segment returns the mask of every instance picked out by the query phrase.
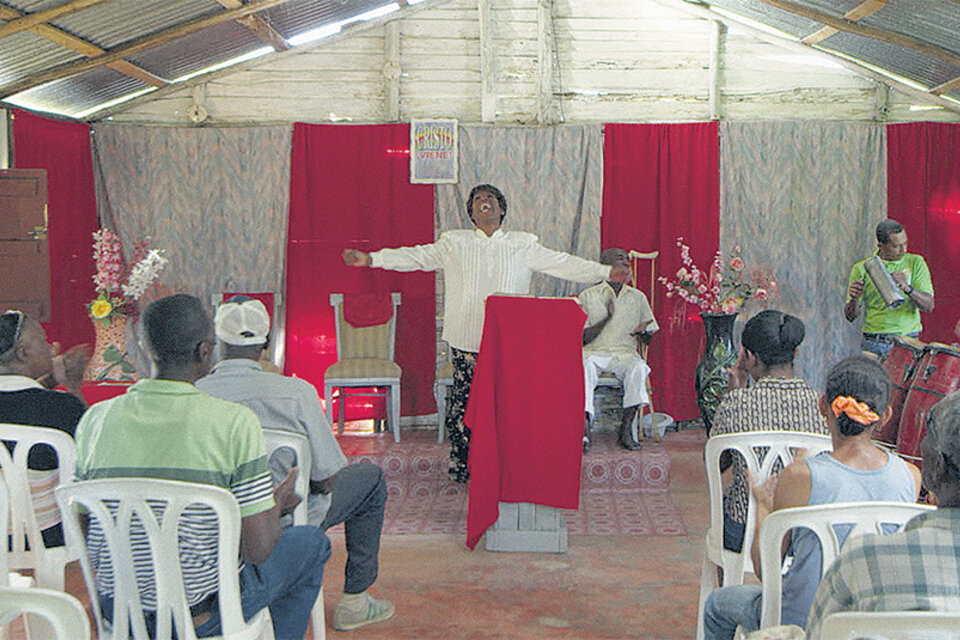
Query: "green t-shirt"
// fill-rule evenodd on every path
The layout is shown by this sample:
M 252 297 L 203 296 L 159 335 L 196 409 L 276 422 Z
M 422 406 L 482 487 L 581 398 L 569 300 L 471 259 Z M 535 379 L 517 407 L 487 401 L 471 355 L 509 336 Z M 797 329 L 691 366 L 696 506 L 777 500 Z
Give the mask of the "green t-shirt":
M 919 307 L 910 299 L 895 309 L 888 309 L 864 267 L 866 259 L 856 262 L 852 267 L 848 284 L 858 279 L 864 279 L 864 291 L 861 299 L 865 308 L 865 318 L 862 328 L 863 333 L 871 333 L 905 335 L 920 332 L 922 328 Z M 928 266 L 922 256 L 907 253 L 899 259 L 891 261 L 881 260 L 887 270 L 891 272 L 901 271 L 905 273 L 907 282 L 919 291 L 933 295 L 934 291 Z

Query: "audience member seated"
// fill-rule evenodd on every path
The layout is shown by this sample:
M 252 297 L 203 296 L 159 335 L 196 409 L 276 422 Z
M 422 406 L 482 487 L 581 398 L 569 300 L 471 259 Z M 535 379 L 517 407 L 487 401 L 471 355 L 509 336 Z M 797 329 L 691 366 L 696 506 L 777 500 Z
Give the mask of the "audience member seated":
M 270 476 L 259 421 L 251 409 L 201 393 L 193 384 L 208 371 L 213 344 L 212 327 L 202 303 L 193 296 L 178 294 L 153 301 L 141 315 L 142 329 L 154 366 L 155 378 L 138 380 L 124 395 L 93 405 L 81 419 L 76 432 L 78 480 L 117 477 L 139 477 L 203 482 L 228 489 L 237 497 L 241 518 L 241 552 L 240 579 L 242 608 L 247 619 L 268 605 L 277 639 L 302 639 L 321 585 L 323 568 L 332 548 L 323 531 L 311 526 L 281 528 L 281 516 L 293 509 L 300 500 L 293 492 L 295 469 L 275 489 Z M 216 604 L 216 532 L 210 529 L 210 520 L 202 515 L 183 528 L 181 561 L 191 566 L 183 575 L 198 637 L 212 636 L 220 632 L 219 609 Z M 105 617 L 112 618 L 112 565 L 102 550 L 103 531 L 92 519 L 88 539 Z M 138 554 L 138 573 L 145 571 L 140 593 L 148 611 L 151 607 L 152 581 L 149 553 Z
M 334 609 L 334 627 L 339 630 L 350 630 L 388 619 L 395 613 L 391 602 L 371 597 L 366 591 L 377 579 L 380 539 L 387 493 L 381 468 L 368 462 L 349 465 L 332 433 L 332 426 L 321 405 L 316 389 L 307 381 L 264 371 L 258 361 L 269 343 L 270 319 L 266 309 L 260 301 L 244 296 L 235 296 L 218 307 L 215 318 L 215 329 L 221 360 L 208 375 L 197 382 L 198 388 L 217 397 L 243 404 L 253 410 L 263 427 L 289 431 L 308 437 L 312 456 L 312 468 L 300 470 L 310 476 L 310 494 L 308 498 L 309 523 L 325 530 L 344 522 L 348 556 L 343 598 Z M 275 479 L 282 479 L 296 463 L 285 448 L 271 456 L 270 465 Z
M 48 344 L 44 330 L 36 320 L 19 311 L 8 311 L 0 315 L 0 422 L 5 423 L 55 428 L 73 435 L 77 424 L 86 408 L 79 391 L 88 356 L 87 345 L 77 345 L 62 355 L 56 355 L 57 346 Z M 33 495 L 34 506 L 44 542 L 46 547 L 62 546 L 64 542 L 59 514 L 53 496 L 58 477 L 58 461 L 52 447 L 37 445 L 29 454 L 27 461 L 31 486 L 38 489 Z M 67 393 L 50 388 L 60 383 L 72 392 Z M 7 447 L 13 452 L 12 442 Z
M 841 502 L 883 500 L 916 501 L 920 488 L 920 473 L 917 468 L 871 442 L 872 430 L 889 418 L 890 382 L 882 366 L 873 360 L 858 356 L 843 360 L 832 368 L 827 376 L 825 396 L 820 399 L 820 410 L 826 417 L 833 444 L 833 451 L 797 461 L 761 485 L 752 487 L 757 499 L 756 525 L 758 529 L 770 511 L 791 507 Z M 816 534 L 799 528 L 787 536 L 792 563 L 783 577 L 782 624 L 804 626 L 819 582 L 822 554 Z M 720 588 L 712 592 L 706 602 L 704 616 L 705 638 L 709 640 L 732 639 L 738 624 L 747 633 L 758 629 L 761 617 L 761 587 L 757 585 L 740 585 Z M 759 548 L 756 536 L 751 552 L 755 568 L 759 570 Z
M 939 402 L 932 410 L 927 423 L 927 433 L 921 443 L 922 473 L 925 487 L 937 498 L 937 511 L 916 516 L 899 532 L 881 536 L 864 536 L 850 542 L 824 576 L 816 593 L 807 627 L 811 638 L 819 638 L 822 621 L 832 613 L 840 611 L 908 611 L 912 610 L 960 612 L 960 392 L 954 392 Z
M 594 392 L 600 373 L 612 372 L 623 385 L 623 407 L 618 439 L 619 445 L 631 451 L 642 449 L 642 445 L 633 438 L 631 424 L 640 406 L 649 405 L 647 378 L 651 370 L 638 352 L 640 344 L 649 344 L 653 334 L 659 329 L 647 299 L 643 292 L 621 282 L 606 280 L 585 289 L 579 296 L 579 302 L 588 316 L 583 335 L 583 356 L 586 391 L 584 453 L 589 449 L 593 416 L 595 412 Z M 601 253 L 600 260 L 602 264 L 620 268 L 630 268 L 628 253 L 621 248 L 610 248 Z
M 787 431 L 828 434 L 827 424 L 818 407 L 818 394 L 795 374 L 793 364 L 798 348 L 805 336 L 805 327 L 801 319 L 777 310 L 767 310 L 754 315 L 745 325 L 741 339 L 742 345 L 736 365 L 730 370 L 729 387 L 715 416 L 710 436 L 755 431 Z M 738 454 L 732 454 L 732 478 L 724 493 L 724 548 L 737 552 L 742 548 L 749 490 L 744 459 Z M 749 377 L 756 382 L 747 387 Z M 781 471 L 778 466 L 773 473 Z

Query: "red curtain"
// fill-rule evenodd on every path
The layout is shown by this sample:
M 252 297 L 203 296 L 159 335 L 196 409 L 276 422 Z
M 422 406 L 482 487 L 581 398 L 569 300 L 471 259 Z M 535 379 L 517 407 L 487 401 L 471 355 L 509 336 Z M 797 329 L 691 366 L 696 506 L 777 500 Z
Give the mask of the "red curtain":
M 49 339 L 61 342 L 64 347 L 84 342 L 94 343 L 94 329 L 84 305 L 94 297 L 93 277 L 95 269 L 92 253 L 92 234 L 98 226 L 89 125 L 51 120 L 20 110 L 15 110 L 13 124 L 14 166 L 21 169 L 42 168 L 47 170 L 48 190 L 48 237 L 51 279 L 51 319 L 45 326 Z
M 920 122 L 887 126 L 888 216 L 899 221 L 907 232 L 910 252 L 923 255 L 930 269 L 935 291 L 935 308 L 932 314 L 923 314 L 923 341 L 955 342 L 953 329 L 960 315 L 960 190 L 960 125 L 943 123 Z
M 400 292 L 402 297 L 397 320 L 396 359 L 403 370 L 401 412 L 405 415 L 425 415 L 436 411 L 432 388 L 435 371 L 435 282 L 433 273 L 399 273 L 373 269 L 347 267 L 340 256 L 344 247 L 372 251 L 385 247 L 430 243 L 434 240 L 433 186 L 409 183 L 409 125 L 403 124 L 353 126 L 294 124 L 292 146 L 290 209 L 287 261 L 286 373 L 307 379 L 323 392 L 323 373 L 336 359 L 334 315 L 328 300 L 330 293 Z M 349 418 L 370 417 L 370 413 L 347 412 Z
M 686 124 L 607 124 L 604 133 L 604 181 L 601 241 L 603 248 L 618 247 L 644 252 L 661 251 L 656 264 L 659 275 L 673 275 L 682 265 L 676 239 L 681 236 L 691 248 L 691 254 L 698 265 L 709 265 L 719 245 L 719 143 L 717 123 Z M 664 290 L 658 282 L 653 298 L 654 310 L 661 328 L 649 351 L 655 409 L 679 419 L 692 419 L 698 415 L 694 387 L 694 373 L 701 354 L 703 331 L 697 309 L 664 296 Z M 648 293 L 648 280 L 642 280 L 639 287 Z

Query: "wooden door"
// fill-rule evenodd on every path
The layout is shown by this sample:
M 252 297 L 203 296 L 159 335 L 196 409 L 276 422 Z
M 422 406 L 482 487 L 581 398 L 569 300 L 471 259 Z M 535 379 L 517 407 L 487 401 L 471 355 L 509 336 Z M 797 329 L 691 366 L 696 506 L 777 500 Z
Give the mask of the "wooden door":
M 47 235 L 47 178 L 45 169 L 9 169 L 0 171 L 0 311 L 20 309 L 40 321 L 50 321 L 50 269 Z

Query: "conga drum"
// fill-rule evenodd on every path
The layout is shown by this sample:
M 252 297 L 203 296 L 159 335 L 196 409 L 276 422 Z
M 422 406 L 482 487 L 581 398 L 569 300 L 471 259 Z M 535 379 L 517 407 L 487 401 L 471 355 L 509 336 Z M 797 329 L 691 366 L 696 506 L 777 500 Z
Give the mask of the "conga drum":
M 931 408 L 942 398 L 960 387 L 960 350 L 941 343 L 929 343 L 926 347 L 923 357 L 916 367 L 902 410 L 897 441 L 897 450 L 904 457 L 918 464 L 920 463 L 920 443 L 925 434 L 927 416 Z
M 924 355 L 925 344 L 910 336 L 895 336 L 893 347 L 882 364 L 892 383 L 890 402 L 892 413 L 888 422 L 881 427 L 875 435 L 875 439 L 893 446 L 897 444 L 898 428 L 900 424 L 903 406 L 910 387 L 910 383 L 917 365 Z

